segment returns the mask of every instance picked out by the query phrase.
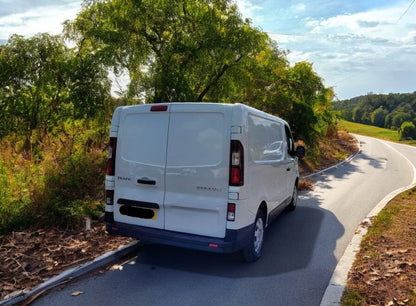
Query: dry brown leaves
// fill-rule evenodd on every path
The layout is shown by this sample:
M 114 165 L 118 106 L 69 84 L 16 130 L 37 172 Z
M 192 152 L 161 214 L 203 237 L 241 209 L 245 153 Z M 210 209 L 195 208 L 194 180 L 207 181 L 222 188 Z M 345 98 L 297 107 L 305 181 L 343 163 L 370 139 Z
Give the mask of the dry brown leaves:
M 48 279 L 70 268 L 92 260 L 98 256 L 115 249 L 122 245 L 129 243 L 133 239 L 109 235 L 105 231 L 105 227 L 103 223 L 97 223 L 88 231 L 82 231 L 51 229 L 47 230 L 39 229 L 23 232 L 14 232 L 8 235 L 0 237 L 0 258 L 2 259 L 0 263 L 0 298 L 3 299 L 12 293 L 17 293 L 26 292 Z
M 411 293 L 408 288 L 415 288 L 416 272 L 416 262 L 415 264 L 416 253 L 416 249 L 399 249 L 391 250 L 387 250 L 376 258 L 371 256 L 367 256 L 360 265 L 355 267 L 353 271 L 350 272 L 349 279 L 350 284 L 354 282 L 354 287 L 359 289 L 360 292 L 365 292 L 365 296 L 366 304 L 371 305 L 408 305 Z
M 394 215 L 392 223 L 388 229 L 383 230 L 381 235 L 375 234 L 363 240 L 360 252 L 357 254 L 355 263 L 349 274 L 347 286 L 347 290 L 358 292 L 363 298 L 361 305 L 416 305 L 416 224 L 415 203 L 416 195 L 405 199 L 399 196 L 387 205 L 401 206 L 400 211 Z

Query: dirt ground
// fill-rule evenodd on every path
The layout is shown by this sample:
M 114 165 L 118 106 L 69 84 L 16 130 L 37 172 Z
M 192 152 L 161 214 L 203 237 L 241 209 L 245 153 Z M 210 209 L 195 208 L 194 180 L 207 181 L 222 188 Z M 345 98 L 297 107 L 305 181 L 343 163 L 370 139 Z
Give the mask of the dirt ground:
M 84 230 L 78 231 L 72 230 L 52 229 L 46 230 L 40 229 L 30 230 L 23 232 L 16 232 L 0 237 L 0 299 L 8 298 L 10 294 L 17 295 L 29 291 L 46 280 L 70 268 L 92 260 L 100 255 L 117 248 L 122 245 L 128 244 L 133 239 L 109 235 L 105 231 L 105 226 L 103 222 L 97 223 L 88 231 Z
M 105 226 L 103 222 L 96 222 L 90 231 L 82 229 L 78 230 L 44 229 L 39 228 L 22 232 L 13 232 L 8 235 L 0 236 L 0 300 L 29 291 L 46 280 L 70 268 L 92 260 L 97 257 L 107 252 L 115 249 L 132 241 L 132 239 L 110 235 L 105 232 Z M 340 132 L 330 143 L 322 144 L 320 168 L 324 168 L 339 162 L 340 151 L 345 157 L 357 151 L 356 144 L 346 132 Z M 320 169 L 302 161 L 300 167 L 303 174 L 309 173 Z M 306 189 L 310 188 L 308 181 L 304 181 L 301 188 Z

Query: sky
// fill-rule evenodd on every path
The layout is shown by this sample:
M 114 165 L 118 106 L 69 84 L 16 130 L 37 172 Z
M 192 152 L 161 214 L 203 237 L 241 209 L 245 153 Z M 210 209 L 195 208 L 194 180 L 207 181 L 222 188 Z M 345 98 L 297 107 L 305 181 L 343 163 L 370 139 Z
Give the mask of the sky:
M 369 93 L 404 93 L 416 91 L 416 5 L 415 0 L 334 0 L 235 0 L 244 18 L 249 18 L 254 26 L 269 34 L 277 43 L 280 49 L 289 51 L 287 58 L 292 65 L 301 61 L 307 61 L 313 64 L 313 69 L 323 80 L 325 85 L 333 88 L 338 99 L 342 100 Z M 66 20 L 73 20 L 81 10 L 82 1 L 76 0 L 0 0 L 0 44 L 6 43 L 11 34 L 18 34 L 28 37 L 41 32 L 57 34 L 62 33 L 62 23 Z

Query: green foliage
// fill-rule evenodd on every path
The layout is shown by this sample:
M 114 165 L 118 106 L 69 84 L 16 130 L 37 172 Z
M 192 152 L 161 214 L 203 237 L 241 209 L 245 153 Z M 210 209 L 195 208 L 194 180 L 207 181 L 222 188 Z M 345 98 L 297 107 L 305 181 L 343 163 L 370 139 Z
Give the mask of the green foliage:
M 371 121 L 372 125 L 379 127 L 384 127 L 385 123 L 385 120 L 388 113 L 386 110 L 384 110 L 382 106 L 378 108 L 373 112 L 371 114 Z
M 322 79 L 314 72 L 310 63 L 304 62 L 300 62 L 291 67 L 285 67 L 280 65 L 279 69 L 275 70 L 275 76 L 273 84 L 264 89 L 267 94 L 265 101 L 261 100 L 254 105 L 270 113 L 276 114 L 288 121 L 291 125 L 294 133 L 295 138 L 304 140 L 311 147 L 316 146 L 319 138 L 324 137 L 331 128 L 335 126 L 336 117 L 332 107 L 333 92 L 332 89 L 324 87 Z M 313 150 L 308 151 L 313 153 Z
M 404 94 L 398 94 L 378 95 L 370 93 L 367 95 L 358 97 L 348 100 L 341 101 L 334 104 L 335 109 L 341 111 L 341 116 L 346 120 L 358 123 L 369 124 L 380 127 L 399 130 L 403 122 L 410 121 L 416 124 L 416 92 L 412 93 Z
M 0 155 L 0 234 L 13 230 L 20 229 L 26 226 L 29 226 L 35 222 L 31 215 L 31 202 L 29 198 L 32 179 L 31 176 L 31 170 L 26 164 L 22 169 L 11 168 L 9 163 L 4 161 L 3 157 Z
M 130 78 L 128 97 L 144 96 L 147 102 L 180 101 L 199 101 L 244 102 L 283 117 L 293 126 L 296 137 L 301 138 L 312 147 L 318 138 L 325 135 L 329 127 L 335 124 L 335 116 L 332 108 L 333 90 L 325 88 L 321 79 L 313 70 L 311 63 L 301 62 L 290 68 L 284 54 L 268 36 L 252 26 L 249 20 L 243 20 L 235 5 L 228 1 L 211 0 L 173 1 L 152 0 L 136 1 L 112 0 L 114 1 L 85 1 L 85 8 L 77 17 L 75 21 L 66 23 L 66 36 L 77 41 L 81 52 L 94 52 L 109 67 L 118 72 L 124 69 L 128 71 Z
M 75 52 L 67 47 L 60 36 L 52 36 L 48 34 L 39 34 L 31 38 L 26 39 L 18 35 L 12 35 L 7 44 L 0 47 L 0 139 L 12 133 L 26 137 L 25 144 L 25 150 L 30 151 L 33 145 L 39 144 L 50 128 L 68 119 L 90 118 L 98 114 L 109 97 L 109 84 L 106 71 L 96 58 L 90 54 L 85 55 Z M 37 134 L 35 141 L 32 137 L 35 130 Z
M 156 102 L 171 101 L 203 101 L 213 91 L 220 79 L 227 79 L 228 85 L 236 82 L 229 71 L 238 68 L 246 58 L 256 54 L 267 36 L 251 26 L 249 21 L 242 19 L 235 5 L 231 5 L 229 1 L 208 0 L 174 1 L 152 0 L 135 1 L 115 0 L 111 1 L 85 1 L 83 10 L 74 21 L 66 24 L 67 36 L 77 41 L 80 48 L 96 52 L 103 62 L 117 72 L 127 68 L 130 77 L 129 96 L 134 97 L 144 94 L 146 101 Z M 228 74 L 228 78 L 223 77 Z
M 0 233 L 25 228 L 35 224 L 71 226 L 77 224 L 85 215 L 96 219 L 103 210 L 104 184 L 104 176 L 106 165 L 106 152 L 104 148 L 107 139 L 108 123 L 102 127 L 99 120 L 87 120 L 83 119 L 74 121 L 68 120 L 55 128 L 41 142 L 38 149 L 41 153 L 37 159 L 26 160 L 19 137 L 9 136 L 1 141 L 0 162 Z M 107 130 L 104 141 L 103 137 L 103 129 Z
M 63 156 L 59 167 L 48 168 L 45 174 L 45 181 L 44 190 L 47 200 L 44 207 L 47 220 L 55 220 L 52 222 L 72 222 L 83 216 L 89 215 L 93 215 L 97 216 L 96 209 L 100 207 L 100 201 L 103 197 L 103 192 L 104 186 L 103 173 L 105 173 L 106 155 L 101 152 L 85 152 L 84 149 L 80 149 L 69 156 Z
M 401 139 L 411 139 L 416 140 L 416 129 L 415 125 L 411 122 L 403 122 L 403 123 L 400 128 Z
M 345 290 L 342 297 L 341 301 L 341 305 L 344 306 L 359 306 L 363 304 L 364 300 L 363 296 L 358 292 L 356 291 Z

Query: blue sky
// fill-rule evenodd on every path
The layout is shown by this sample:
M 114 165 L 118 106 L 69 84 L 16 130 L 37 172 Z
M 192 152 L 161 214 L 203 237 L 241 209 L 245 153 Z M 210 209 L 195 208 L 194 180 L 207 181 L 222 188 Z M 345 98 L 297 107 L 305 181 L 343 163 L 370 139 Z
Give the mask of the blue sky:
M 306 0 L 302 1 L 284 0 L 235 0 L 244 18 L 251 18 L 253 24 L 269 34 L 276 41 L 281 49 L 289 50 L 288 58 L 291 64 L 301 61 L 307 61 L 313 63 L 314 70 L 324 79 L 325 85 L 333 87 L 338 99 L 344 99 L 369 93 L 412 92 L 416 91 L 416 4 L 414 0 Z M 14 33 L 30 36 L 40 32 L 61 33 L 63 21 L 74 18 L 81 9 L 81 0 L 0 0 L 0 43 L 5 43 L 10 35 Z

